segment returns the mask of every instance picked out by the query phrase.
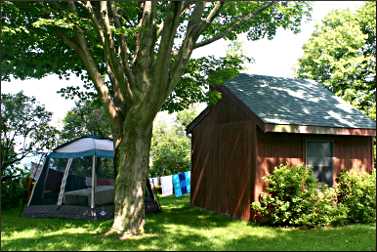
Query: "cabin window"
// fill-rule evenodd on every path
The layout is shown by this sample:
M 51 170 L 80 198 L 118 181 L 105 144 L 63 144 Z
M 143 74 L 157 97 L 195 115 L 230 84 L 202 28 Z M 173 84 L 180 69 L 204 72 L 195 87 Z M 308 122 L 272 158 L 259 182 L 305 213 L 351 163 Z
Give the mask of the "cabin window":
M 332 148 L 332 143 L 328 141 L 306 141 L 306 162 L 307 166 L 311 168 L 314 174 L 320 182 L 326 183 L 331 187 L 333 183 L 333 178 L 332 176 L 333 172 L 332 155 L 333 157 Z

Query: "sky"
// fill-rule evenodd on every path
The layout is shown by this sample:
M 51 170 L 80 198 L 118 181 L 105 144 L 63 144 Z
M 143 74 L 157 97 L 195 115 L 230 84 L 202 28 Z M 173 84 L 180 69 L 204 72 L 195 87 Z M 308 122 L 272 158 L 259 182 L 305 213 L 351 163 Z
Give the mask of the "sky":
M 315 26 L 326 14 L 335 9 L 343 9 L 347 8 L 354 10 L 360 7 L 364 3 L 361 1 L 316 1 L 312 3 L 313 8 L 311 20 L 302 24 L 301 32 L 297 34 L 281 29 L 278 30 L 276 35 L 272 40 L 264 39 L 256 41 L 247 41 L 246 36 L 240 34 L 239 39 L 242 45 L 242 49 L 245 55 L 254 59 L 254 63 L 246 66 L 246 72 L 254 74 L 259 74 L 275 76 L 294 77 L 295 67 L 298 60 L 303 53 L 302 47 L 314 30 Z M 22 90 L 26 96 L 35 96 L 40 103 L 45 105 L 46 109 L 53 113 L 52 120 L 52 124 L 60 128 L 62 127 L 62 120 L 67 112 L 75 106 L 73 100 L 66 100 L 56 93 L 61 88 L 72 85 L 83 85 L 82 81 L 78 78 L 73 76 L 70 80 L 61 80 L 55 75 L 51 75 L 39 80 L 34 79 L 24 80 L 13 80 L 1 83 L 1 93 L 16 93 Z M 193 57 L 199 57 L 209 55 L 223 56 L 225 55 L 228 42 L 221 40 L 199 49 L 193 52 Z M 170 116 L 165 112 L 158 115 L 159 119 L 166 120 L 172 122 L 175 116 Z

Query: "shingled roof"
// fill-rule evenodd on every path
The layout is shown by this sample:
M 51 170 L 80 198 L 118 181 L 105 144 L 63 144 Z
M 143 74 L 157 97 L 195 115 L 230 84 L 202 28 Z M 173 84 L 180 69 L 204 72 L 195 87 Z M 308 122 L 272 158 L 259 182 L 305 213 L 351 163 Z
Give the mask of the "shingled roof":
M 251 75 L 242 73 L 237 77 L 225 83 L 224 86 L 253 112 L 265 123 L 278 124 L 319 126 L 326 127 L 348 128 L 369 129 L 375 129 L 377 123 L 370 119 L 359 111 L 341 99 L 337 97 L 322 85 L 313 81 L 258 75 Z

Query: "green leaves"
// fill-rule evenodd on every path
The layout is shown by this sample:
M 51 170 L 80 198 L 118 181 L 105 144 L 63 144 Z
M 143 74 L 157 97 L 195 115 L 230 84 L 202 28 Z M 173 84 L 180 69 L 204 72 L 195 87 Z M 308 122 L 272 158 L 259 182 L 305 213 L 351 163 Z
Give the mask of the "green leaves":
M 253 202 L 251 208 L 261 217 L 262 221 L 271 225 L 288 226 L 309 226 L 352 223 L 373 223 L 376 219 L 376 173 L 375 169 L 370 175 L 359 170 L 343 171 L 337 176 L 337 185 L 334 187 L 329 187 L 325 184 L 319 183 L 313 175 L 311 170 L 303 166 L 289 166 L 281 165 L 274 169 L 273 173 L 264 178 L 267 185 L 266 191 L 262 193 L 259 202 Z
M 297 71 L 298 77 L 316 80 L 324 84 L 337 95 L 341 97 L 374 119 L 375 115 L 372 108 L 375 107 L 375 59 L 376 55 L 375 46 L 375 31 L 376 27 L 375 14 L 375 3 L 371 2 L 366 2 L 355 14 L 348 10 L 340 10 L 334 11 L 327 15 L 317 27 L 309 40 L 304 46 L 304 55 L 299 61 L 299 67 Z
M 259 202 L 253 202 L 251 208 L 262 216 L 265 222 L 271 225 L 288 226 L 303 226 L 326 225 L 337 223 L 345 219 L 345 212 L 344 208 L 338 208 L 336 202 L 336 191 L 326 185 L 318 183 L 317 179 L 313 175 L 311 170 L 303 166 L 293 166 L 282 165 L 276 167 L 272 173 L 264 178 L 267 185 L 266 192 L 262 193 Z
M 191 165 L 190 162 L 191 147 L 190 140 L 185 134 L 185 126 L 193 120 L 197 113 L 193 110 L 187 109 L 177 113 L 177 122 L 172 128 L 163 123 L 155 123 L 152 140 L 151 151 L 151 165 L 149 173 L 151 177 L 169 175 L 189 170 Z
M 64 142 L 86 135 L 96 135 L 106 137 L 111 137 L 111 122 L 105 110 L 101 105 L 98 100 L 86 100 L 81 102 L 76 103 L 76 107 L 67 113 L 63 121 L 64 125 L 61 134 L 61 140 Z
M 15 168 L 22 159 L 33 154 L 35 155 L 54 147 L 56 143 L 57 130 L 49 124 L 51 120 L 51 113 L 45 110 L 44 106 L 38 104 L 34 97 L 27 97 L 21 92 L 14 95 L 8 94 L 2 94 L 1 97 L 1 122 L 0 126 L 1 132 L 1 139 L 0 143 L 1 155 L 1 173 L 2 177 L 14 176 Z
M 39 19 L 31 25 L 36 28 L 40 28 L 44 26 L 50 26 L 62 28 L 67 29 L 72 29 L 74 28 L 74 24 L 66 18 L 54 19 L 39 18 Z
M 347 171 L 342 172 L 337 179 L 338 200 L 343 206 L 348 208 L 347 221 L 353 223 L 372 223 L 376 221 L 376 169 L 373 170 L 372 174 L 365 173 L 358 170 L 357 168 L 353 170 Z

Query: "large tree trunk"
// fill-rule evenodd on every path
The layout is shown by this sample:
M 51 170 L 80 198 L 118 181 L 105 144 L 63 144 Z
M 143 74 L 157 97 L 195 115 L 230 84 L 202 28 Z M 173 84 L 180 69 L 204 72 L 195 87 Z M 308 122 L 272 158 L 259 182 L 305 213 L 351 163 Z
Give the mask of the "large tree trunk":
M 115 187 L 115 204 L 114 221 L 110 233 L 117 233 L 123 238 L 143 233 L 145 211 L 144 202 L 144 192 L 149 165 L 149 156 L 153 121 L 146 123 L 141 117 L 143 111 L 129 111 L 123 124 L 123 134 L 117 137 L 115 148 L 115 164 L 117 172 Z

